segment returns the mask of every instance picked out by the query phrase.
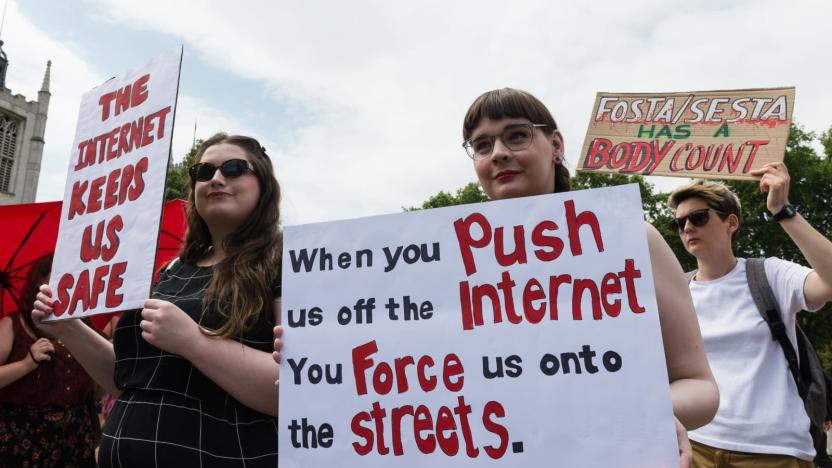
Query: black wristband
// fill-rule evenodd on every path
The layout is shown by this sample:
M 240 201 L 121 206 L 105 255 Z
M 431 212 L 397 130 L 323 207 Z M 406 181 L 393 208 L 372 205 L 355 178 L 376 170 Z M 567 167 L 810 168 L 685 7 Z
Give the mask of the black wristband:
M 775 222 L 779 222 L 783 220 L 792 218 L 796 216 L 797 212 L 795 208 L 789 204 L 785 204 L 777 214 L 773 214 L 772 218 Z
M 38 366 L 40 365 L 40 363 L 35 357 L 30 348 L 29 350 L 29 354 L 33 362 Z

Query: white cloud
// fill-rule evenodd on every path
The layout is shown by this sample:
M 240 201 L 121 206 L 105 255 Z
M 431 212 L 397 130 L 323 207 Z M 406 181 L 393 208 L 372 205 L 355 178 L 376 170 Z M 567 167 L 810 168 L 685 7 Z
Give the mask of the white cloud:
M 36 100 L 38 91 L 41 87 L 47 60 L 52 60 L 51 98 L 48 113 L 42 169 L 38 185 L 38 201 L 62 199 L 68 164 L 68 156 L 74 136 L 76 118 L 82 93 L 104 79 L 80 58 L 76 51 L 76 44 L 58 42 L 38 28 L 20 12 L 15 2 L 9 2 L 4 26 L 4 49 L 9 57 L 10 64 L 6 84 L 13 92 L 23 94 L 30 100 Z
M 462 117 L 470 102 L 482 91 L 508 85 L 532 91 L 550 106 L 565 134 L 569 160 L 575 164 L 596 91 L 669 91 L 797 85 L 796 119 L 811 129 L 826 129 L 832 122 L 825 110 L 831 97 L 827 82 L 832 65 L 820 52 L 829 50 L 832 40 L 825 32 L 832 7 L 822 0 L 788 4 L 775 1 L 689 2 L 513 2 L 289 2 L 175 2 L 152 0 L 139 3 L 97 0 L 92 8 L 101 19 L 126 27 L 181 37 L 186 47 L 186 60 L 193 55 L 260 84 L 276 100 L 263 105 L 287 105 L 313 111 L 311 123 L 279 139 L 273 135 L 258 135 L 275 159 L 292 222 L 320 221 L 397 211 L 403 205 L 416 205 L 439 190 L 453 190 L 476 178 L 460 146 Z M 209 120 L 222 129 L 256 127 L 212 107 L 208 96 L 182 100 L 177 125 L 177 141 L 191 141 L 193 120 L 187 113 L 199 118 L 201 135 Z
M 99 72 L 94 64 L 85 60 L 78 44 L 53 39 L 48 32 L 40 29 L 21 13 L 14 2 L 9 2 L 4 35 L 5 42 L 4 49 L 11 60 L 7 81 L 13 92 L 26 95 L 29 100 L 37 99 L 37 92 L 41 86 L 47 60 L 53 60 L 50 86 L 51 96 L 47 122 L 46 140 L 37 197 L 38 201 L 58 200 L 63 198 L 69 157 L 76 130 L 77 115 L 82 95 L 117 71 L 109 70 L 105 73 Z M 201 135 L 223 130 L 251 134 L 250 128 L 244 123 L 214 108 L 200 98 L 183 94 L 179 96 L 173 152 L 174 160 L 179 159 L 191 148 L 194 121 L 198 118 Z M 152 57 L 136 57 L 137 65 Z

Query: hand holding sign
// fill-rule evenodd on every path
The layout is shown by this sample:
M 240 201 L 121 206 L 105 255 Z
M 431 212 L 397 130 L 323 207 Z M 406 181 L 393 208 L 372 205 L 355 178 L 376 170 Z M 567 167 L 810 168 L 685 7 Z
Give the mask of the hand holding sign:
M 184 356 L 189 349 L 193 349 L 193 343 L 200 335 L 199 326 L 182 309 L 167 301 L 156 299 L 147 299 L 141 314 L 142 319 L 140 323 L 143 338 L 149 343 L 163 350 Z
M 690 468 L 692 464 L 692 458 L 693 458 L 691 445 L 687 435 L 687 431 L 678 418 L 674 418 L 678 445 L 679 445 L 680 463 L 680 468 Z
M 274 360 L 278 365 L 278 370 L 281 363 L 282 336 L 283 330 L 282 326 L 279 325 L 273 328 L 274 340 L 274 351 L 272 355 Z M 279 387 L 279 372 L 278 374 L 278 380 L 275 381 L 275 386 Z
M 53 307 L 54 302 L 51 289 L 47 284 L 40 285 L 40 291 L 36 296 L 36 300 L 33 305 L 32 316 L 33 323 L 37 326 L 39 330 L 52 336 L 60 338 L 65 328 L 69 325 L 70 321 L 52 321 L 48 322 L 42 321 L 53 313 Z
M 490 466 L 544 466 L 556 457 L 560 466 L 585 466 L 590 453 L 595 466 L 678 466 L 679 446 L 685 454 L 685 430 L 674 430 L 651 268 L 636 186 L 542 197 L 523 197 L 506 201 L 287 228 L 284 233 L 284 304 L 291 347 L 281 349 L 283 337 L 274 336 L 275 358 L 286 363 L 281 390 L 281 466 L 337 466 L 363 468 L 391 465 L 447 467 L 488 462 Z M 618 443 L 605 445 L 589 435 L 603 432 Z M 401 249 L 404 262 L 392 262 L 395 246 L 415 246 Z M 428 255 L 416 254 L 423 245 Z
M 82 98 L 76 134 L 70 159 L 60 228 L 50 282 L 55 294 L 47 320 L 83 317 L 103 313 L 139 308 L 148 295 L 153 274 L 154 257 L 146 247 L 156 245 L 170 148 L 182 50 L 178 47 L 154 59 L 145 65 L 112 79 L 88 92 Z
M 789 203 L 788 198 L 790 179 L 787 167 L 781 162 L 767 164 L 761 168 L 751 172 L 752 175 L 761 177 L 760 182 L 760 193 L 768 193 L 766 205 L 770 213 L 775 214 L 781 211 L 784 206 Z

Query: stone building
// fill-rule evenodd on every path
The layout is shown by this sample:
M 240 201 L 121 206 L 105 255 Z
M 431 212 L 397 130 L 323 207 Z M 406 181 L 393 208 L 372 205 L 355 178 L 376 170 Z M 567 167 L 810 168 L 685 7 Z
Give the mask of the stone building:
M 22 94 L 14 94 L 6 87 L 5 83 L 8 60 L 2 49 L 3 42 L 0 40 L 0 205 L 34 202 L 36 196 L 44 144 L 44 138 L 48 107 L 51 95 L 49 91 L 51 62 L 47 62 L 47 66 L 37 100 L 29 102 Z

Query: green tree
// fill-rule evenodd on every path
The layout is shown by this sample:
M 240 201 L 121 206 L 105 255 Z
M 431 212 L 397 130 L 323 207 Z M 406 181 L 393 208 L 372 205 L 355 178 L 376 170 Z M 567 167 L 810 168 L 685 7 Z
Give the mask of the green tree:
M 820 136 L 820 141 L 824 149 L 824 153 L 827 160 L 832 160 L 832 127 L 825 132 Z
M 171 163 L 168 167 L 165 194 L 165 201 L 176 199 L 186 199 L 188 194 L 189 182 L 188 168 L 194 163 L 197 151 L 203 140 L 198 139 L 186 155 L 181 163 L 175 164 Z
M 832 234 L 832 192 L 828 191 L 832 179 L 832 127 L 819 136 L 812 132 L 808 132 L 798 125 L 792 125 L 787 143 L 784 161 L 789 169 L 791 179 L 789 197 L 790 201 L 817 230 L 828 237 Z M 730 180 L 725 182 L 739 196 L 743 209 L 743 220 L 740 231 L 734 246 L 734 254 L 740 257 L 769 257 L 774 256 L 802 264 L 807 263 L 793 241 L 772 221 L 766 208 L 766 195 L 759 192 L 759 182 Z M 686 251 L 677 232 L 670 229 L 668 225 L 674 214 L 665 204 L 670 193 L 653 194 L 653 186 L 645 183 L 637 176 L 612 175 L 589 173 L 580 173 L 572 179 L 576 189 L 591 188 L 635 182 L 640 184 L 645 216 L 660 232 L 673 250 L 686 272 L 697 267 L 695 258 Z M 826 369 L 832 370 L 832 305 L 828 304 L 816 314 L 799 314 L 799 322 L 816 347 Z M 812 145 L 817 140 L 824 149 L 824 155 L 819 155 Z
M 829 189 L 832 175 L 832 128 L 819 137 L 812 132 L 805 131 L 801 126 L 793 125 L 790 132 L 784 161 L 789 170 L 790 178 L 789 200 L 798 210 L 819 232 L 828 237 L 832 234 L 832 193 Z M 767 257 L 774 256 L 805 265 L 806 261 L 793 241 L 771 221 L 765 205 L 766 197 L 759 192 L 759 183 L 728 180 L 727 184 L 738 194 L 743 206 L 743 223 L 735 245 L 735 255 L 746 257 Z M 815 345 L 827 370 L 832 368 L 832 306 L 828 304 L 816 314 L 799 314 L 799 322 Z M 824 148 L 825 154 L 820 156 L 811 144 L 818 140 Z
M 402 208 L 406 211 L 412 211 L 458 205 L 483 202 L 488 200 L 488 198 L 477 183 L 472 182 L 457 190 L 454 195 L 447 192 L 441 191 L 427 199 L 420 207 Z
M 664 208 L 666 199 L 661 198 L 656 194 L 654 185 L 646 181 L 644 177 L 637 175 L 609 174 L 586 172 L 579 172 L 572 177 L 570 183 L 572 190 L 582 190 L 613 186 L 633 183 L 638 184 L 642 201 L 642 204 L 646 219 L 651 222 L 655 220 L 665 212 Z
M 784 161 L 789 169 L 791 179 L 789 197 L 790 201 L 798 210 L 819 232 L 828 237 L 832 234 L 832 191 L 829 186 L 832 181 L 832 127 L 818 136 L 798 125 L 792 125 L 787 143 Z M 739 196 L 743 209 L 743 222 L 734 247 L 735 255 L 742 257 L 765 257 L 774 256 L 802 264 L 806 262 L 799 250 L 783 230 L 770 220 L 765 204 L 766 196 L 760 193 L 757 181 L 725 181 Z M 631 183 L 639 185 L 646 220 L 655 226 L 670 246 L 686 271 L 696 268 L 696 259 L 686 251 L 678 234 L 668 226 L 675 214 L 666 204 L 669 193 L 656 193 L 654 186 L 638 175 L 607 174 L 580 172 L 571 179 L 573 190 L 589 189 Z M 816 314 L 799 314 L 799 322 L 814 344 L 826 369 L 832 370 L 832 305 L 828 304 Z M 474 183 L 456 191 L 456 196 L 443 191 L 431 197 L 423 204 L 422 209 L 483 201 L 487 198 Z M 823 149 L 823 154 L 818 154 L 813 145 L 817 141 Z M 685 180 L 679 179 L 680 186 Z
M 639 186 L 645 220 L 654 226 L 666 240 L 676 255 L 686 272 L 696 267 L 696 260 L 686 252 L 679 236 L 668 226 L 673 217 L 673 213 L 667 206 L 668 193 L 657 193 L 653 184 L 647 182 L 645 178 L 639 175 L 609 174 L 586 172 L 579 172 L 570 180 L 573 190 L 591 189 L 624 184 L 637 183 Z

